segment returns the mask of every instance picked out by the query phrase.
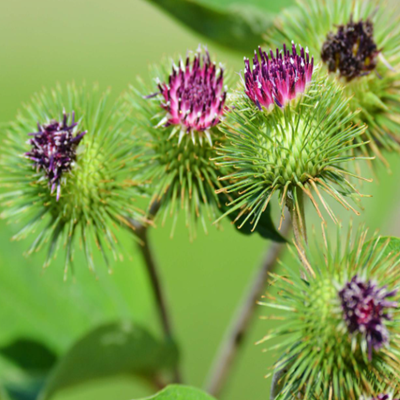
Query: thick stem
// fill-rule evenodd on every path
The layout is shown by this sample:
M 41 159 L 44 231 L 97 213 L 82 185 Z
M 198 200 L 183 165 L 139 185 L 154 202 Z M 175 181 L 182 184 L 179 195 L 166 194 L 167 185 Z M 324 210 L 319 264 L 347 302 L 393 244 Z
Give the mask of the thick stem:
M 233 361 L 248 332 L 253 318 L 257 303 L 263 292 L 269 274 L 275 266 L 277 259 L 285 247 L 283 243 L 273 243 L 269 248 L 259 270 L 257 270 L 244 297 L 228 330 L 216 357 L 208 377 L 206 384 L 206 389 L 212 396 L 218 396 L 222 390 L 226 381 L 231 368 L 233 367 Z M 282 234 L 286 236 L 290 228 L 290 220 L 286 218 L 282 227 Z

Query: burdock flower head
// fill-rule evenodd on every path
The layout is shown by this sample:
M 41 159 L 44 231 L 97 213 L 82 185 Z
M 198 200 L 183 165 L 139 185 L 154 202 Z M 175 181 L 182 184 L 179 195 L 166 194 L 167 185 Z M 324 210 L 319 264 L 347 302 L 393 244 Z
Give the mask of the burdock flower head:
M 369 357 L 371 360 L 373 349 L 380 350 L 389 340 L 389 332 L 385 325 L 385 321 L 390 320 L 389 310 L 398 306 L 398 303 L 388 300 L 397 294 L 397 288 L 389 292 L 386 287 L 379 287 L 370 280 L 367 281 L 360 279 L 356 274 L 344 287 L 339 293 L 344 316 L 348 329 L 351 334 L 361 334 L 367 342 Z
M 171 135 L 174 135 L 179 130 L 179 144 L 185 135 L 189 135 L 195 144 L 197 136 L 201 144 L 204 136 L 212 146 L 212 137 L 210 129 L 218 124 L 225 110 L 225 104 L 227 93 L 224 89 L 223 80 L 224 69 L 217 67 L 215 63 L 211 62 L 210 56 L 207 50 L 202 54 L 200 50 L 194 55 L 192 60 L 187 56 L 185 65 L 181 59 L 179 67 L 174 65 L 170 74 L 167 82 L 158 83 L 159 92 L 146 97 L 150 97 L 161 95 L 163 99 L 160 104 L 167 114 L 160 123 L 166 127 L 173 125 Z
M 396 388 L 400 364 L 399 341 L 400 325 L 398 304 L 399 266 L 400 260 L 389 239 L 376 237 L 367 241 L 367 232 L 361 229 L 355 234 L 343 235 L 339 227 L 336 246 L 324 234 L 324 245 L 317 240 L 313 244 L 314 251 L 303 244 L 306 249 L 301 263 L 293 250 L 293 265 L 284 266 L 282 276 L 273 274 L 271 279 L 278 296 L 267 295 L 261 304 L 278 312 L 281 323 L 270 332 L 260 343 L 267 343 L 271 340 L 270 350 L 278 350 L 280 357 L 274 368 L 285 371 L 281 377 L 282 390 L 277 399 L 297 399 L 300 393 L 304 399 L 341 399 L 358 400 L 367 393 L 386 393 L 388 387 Z M 301 275 L 298 267 L 305 271 Z M 267 316 L 273 319 L 274 315 Z
M 220 126 L 227 139 L 218 149 L 217 163 L 223 168 L 232 168 L 231 172 L 219 178 L 225 185 L 220 191 L 232 196 L 228 211 L 222 216 L 237 212 L 237 220 L 241 220 L 239 227 L 249 221 L 255 228 L 275 192 L 280 194 L 282 210 L 286 204 L 292 211 L 301 209 L 303 196 L 310 198 L 322 219 L 318 198 L 331 217 L 335 220 L 332 210 L 323 197 L 323 193 L 335 199 L 346 208 L 356 211 L 346 198 L 356 199 L 359 194 L 350 179 L 356 176 L 350 170 L 355 158 L 351 153 L 356 146 L 353 142 L 363 131 L 364 127 L 351 124 L 353 114 L 349 112 L 347 105 L 337 84 L 327 81 L 325 75 L 319 76 L 313 67 L 313 60 L 303 48 L 296 50 L 294 43 L 290 53 L 284 45 L 283 51 L 270 52 L 270 57 L 259 48 L 261 63 L 255 53 L 252 71 L 247 59 L 245 63 L 244 94 L 239 92 L 231 112 Z
M 399 148 L 396 142 L 400 134 L 400 121 L 398 117 L 400 110 L 400 24 L 393 19 L 388 7 L 383 0 L 335 0 L 306 0 L 297 0 L 298 8 L 284 11 L 278 20 L 275 28 L 268 32 L 267 39 L 268 44 L 275 45 L 283 41 L 292 40 L 307 44 L 311 52 L 329 73 L 330 78 L 339 82 L 344 86 L 344 94 L 350 99 L 349 104 L 352 110 L 360 110 L 360 113 L 354 115 L 354 122 L 367 124 L 368 128 L 361 140 L 368 142 L 368 146 L 363 146 L 359 149 L 368 154 L 375 153 L 384 161 L 380 148 L 390 150 Z M 305 29 L 310 23 L 313 29 Z
M 337 73 L 348 81 L 350 81 L 355 78 L 367 75 L 376 68 L 378 60 L 379 51 L 373 37 L 373 24 L 371 20 L 354 22 L 351 17 L 350 22 L 345 25 L 340 25 L 337 30 L 337 33 L 330 32 L 327 36 L 327 40 L 323 44 L 321 52 L 321 57 L 323 61 L 327 66 L 330 72 Z
M 98 252 L 108 261 L 108 252 L 116 258 L 121 254 L 116 235 L 122 226 L 134 229 L 130 221 L 141 213 L 135 208 L 136 184 L 132 179 L 135 173 L 136 161 L 130 134 L 122 128 L 123 118 L 119 113 L 117 104 L 111 108 L 107 102 L 108 93 L 100 96 L 97 87 L 91 90 L 70 85 L 65 88 L 59 87 L 50 92 L 45 91 L 35 96 L 31 101 L 8 127 L 1 164 L 1 185 L 4 190 L 1 196 L 2 216 L 21 227 L 13 239 L 20 239 L 31 235 L 34 239 L 28 253 L 40 250 L 44 245 L 49 244 L 46 267 L 61 246 L 66 249 L 65 269 L 66 273 L 72 263 L 75 246 L 82 247 L 90 267 L 94 269 Z
M 269 109 L 275 105 L 282 108 L 289 102 L 297 98 L 299 94 L 304 93 L 307 85 L 311 82 L 314 66 L 314 59 L 309 56 L 308 49 L 300 48 L 300 54 L 297 53 L 296 45 L 292 42 L 292 49 L 291 53 L 283 44 L 283 53 L 276 49 L 276 55 L 271 49 L 269 55 L 259 47 L 259 57 L 256 51 L 253 60 L 253 69 L 251 68 L 250 61 L 245 58 L 245 69 L 244 73 L 245 89 L 246 94 L 257 106 L 261 111 L 263 107 Z
M 186 223 L 193 237 L 195 221 L 200 221 L 206 230 L 206 217 L 213 221 L 219 213 L 220 202 L 215 192 L 221 185 L 218 180 L 218 169 L 212 159 L 215 155 L 215 147 L 222 138 L 222 134 L 216 128 L 227 109 L 226 103 L 227 93 L 224 83 L 224 69 L 212 62 L 208 51 L 200 48 L 195 54 L 188 54 L 185 62 L 181 59 L 177 66 L 172 60 L 166 70 L 154 68 L 154 74 L 158 92 L 151 94 L 155 88 L 148 88 L 140 82 L 138 89 L 132 87 L 127 97 L 127 102 L 130 112 L 132 124 L 137 128 L 135 140 L 142 145 L 144 151 L 141 157 L 142 163 L 142 178 L 147 184 L 146 190 L 151 196 L 150 206 L 159 205 L 163 220 L 172 216 L 174 226 L 181 208 L 186 216 Z M 172 63 L 172 73 L 168 71 Z
M 74 131 L 78 124 L 75 121 L 74 111 L 72 114 L 72 120 L 69 126 L 67 122 L 69 116 L 64 112 L 63 118 L 61 122 L 54 120 L 49 123 L 41 125 L 38 122 L 38 132 L 28 134 L 33 137 L 29 141 L 32 147 L 30 151 L 25 155 L 33 161 L 38 171 L 43 170 L 48 180 L 52 193 L 57 187 L 57 200 L 59 200 L 61 189 L 61 180 L 64 174 L 70 172 L 76 159 L 76 151 L 79 144 L 86 132 L 79 132 L 74 135 Z

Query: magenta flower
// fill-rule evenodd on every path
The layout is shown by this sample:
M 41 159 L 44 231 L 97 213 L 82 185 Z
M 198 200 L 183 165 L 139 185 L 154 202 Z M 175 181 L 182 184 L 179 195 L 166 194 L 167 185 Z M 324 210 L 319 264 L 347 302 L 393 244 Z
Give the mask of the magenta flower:
M 292 53 L 283 44 L 283 53 L 276 49 L 276 54 L 270 49 L 270 56 L 259 47 L 259 51 L 260 61 L 256 51 L 253 60 L 253 71 L 251 68 L 249 60 L 245 58 L 245 66 L 244 77 L 245 91 L 247 95 L 257 106 L 261 111 L 263 106 L 268 109 L 275 104 L 282 108 L 290 101 L 305 91 L 307 84 L 311 82 L 314 66 L 314 59 L 309 57 L 308 49 L 305 50 L 300 46 L 300 54 L 297 54 L 296 45 L 292 43 Z
M 86 132 L 78 132 L 74 137 L 73 133 L 77 125 L 74 112 L 72 112 L 72 118 L 71 125 L 67 125 L 68 116 L 65 112 L 62 123 L 54 120 L 47 124 L 43 125 L 38 124 L 38 128 L 39 132 L 29 134 L 33 138 L 28 141 L 32 147 L 31 151 L 25 154 L 27 158 L 31 159 L 38 171 L 43 170 L 49 182 L 52 193 L 57 186 L 57 201 L 59 200 L 61 189 L 61 179 L 64 173 L 72 170 L 73 163 L 76 159 L 76 149 Z
M 386 287 L 379 287 L 371 281 L 365 281 L 361 279 L 356 275 L 344 287 L 339 293 L 340 298 L 346 324 L 350 333 L 361 333 L 366 339 L 368 344 L 369 358 L 372 359 L 372 349 L 378 350 L 389 341 L 389 332 L 384 322 L 391 319 L 387 309 L 398 307 L 397 302 L 389 301 L 387 299 L 396 295 L 397 290 L 387 291 Z
M 398 399 L 392 399 L 392 397 L 388 394 L 381 394 L 376 397 L 370 400 L 400 400 Z
M 194 142 L 195 140 L 194 132 L 203 133 L 211 145 L 212 141 L 209 129 L 213 127 L 219 123 L 225 110 L 225 104 L 227 93 L 223 88 L 223 79 L 224 70 L 221 68 L 217 68 L 215 63 L 211 62 L 210 56 L 207 50 L 203 54 L 199 48 L 192 61 L 188 55 L 185 66 L 181 60 L 180 67 L 173 66 L 172 73 L 169 77 L 168 83 L 158 83 L 159 91 L 150 97 L 161 94 L 164 100 L 160 106 L 167 111 L 167 116 L 159 123 L 167 127 L 173 125 L 180 127 L 179 144 L 186 133 L 191 135 Z M 201 141 L 202 136 L 201 133 L 199 136 Z M 173 135 L 177 130 L 173 130 Z

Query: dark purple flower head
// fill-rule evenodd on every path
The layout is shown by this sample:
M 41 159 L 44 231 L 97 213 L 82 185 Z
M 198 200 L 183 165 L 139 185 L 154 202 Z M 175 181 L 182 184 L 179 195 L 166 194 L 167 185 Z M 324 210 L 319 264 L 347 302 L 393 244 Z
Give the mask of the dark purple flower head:
M 179 67 L 174 65 L 168 83 L 158 83 L 160 92 L 155 94 L 162 94 L 164 101 L 161 105 L 168 113 L 167 117 L 160 122 L 165 126 L 176 125 L 182 127 L 179 142 L 185 134 L 193 133 L 193 131 L 204 132 L 210 143 L 211 137 L 208 129 L 218 124 L 225 110 L 225 104 L 227 93 L 223 86 L 223 79 L 224 70 L 221 68 L 217 68 L 215 63 L 211 61 L 207 48 L 203 54 L 200 48 L 192 59 L 188 55 L 185 65 L 181 59 Z
M 388 313 L 388 309 L 398 307 L 398 302 L 388 301 L 387 299 L 396 295 L 397 290 L 387 291 L 387 286 L 379 287 L 371 281 L 365 281 L 361 279 L 356 275 L 344 287 L 339 293 L 340 298 L 346 324 L 350 333 L 360 333 L 366 338 L 368 345 L 369 357 L 371 358 L 373 349 L 378 350 L 389 341 L 389 333 L 384 321 L 392 319 Z
M 376 397 L 370 400 L 400 400 L 398 399 L 392 399 L 391 395 L 387 394 L 381 394 Z
M 345 78 L 349 81 L 357 77 L 368 74 L 375 69 L 377 62 L 377 57 L 381 51 L 378 49 L 373 37 L 373 24 L 370 20 L 355 22 L 351 19 L 347 25 L 340 25 L 336 34 L 330 32 L 327 36 L 327 38 L 322 47 L 321 54 L 321 58 L 327 65 L 330 72 L 339 72 L 341 76 Z
M 59 199 L 61 187 L 61 179 L 64 173 L 71 171 L 73 163 L 76 159 L 76 149 L 86 132 L 78 132 L 74 137 L 74 132 L 76 125 L 74 112 L 72 112 L 72 118 L 71 125 L 67 124 L 68 116 L 64 111 L 64 116 L 61 123 L 53 119 L 50 123 L 42 125 L 38 122 L 38 132 L 28 134 L 33 137 L 28 141 L 32 147 L 30 152 L 26 153 L 26 156 L 33 161 L 38 171 L 42 169 L 48 179 L 52 193 L 57 186 L 57 200 Z
M 261 110 L 262 106 L 268 109 L 271 105 L 277 104 L 281 109 L 291 100 L 296 98 L 298 94 L 304 93 L 307 85 L 311 80 L 314 67 L 314 59 L 309 57 L 308 49 L 305 50 L 300 46 L 300 54 L 297 54 L 296 46 L 292 42 L 292 51 L 289 51 L 283 44 L 283 53 L 276 49 L 276 55 L 271 49 L 269 55 L 259 47 L 259 51 L 260 61 L 256 50 L 253 59 L 253 71 L 251 68 L 249 60 L 245 58 L 245 69 L 244 73 L 245 85 L 245 91 L 247 95 L 257 106 Z

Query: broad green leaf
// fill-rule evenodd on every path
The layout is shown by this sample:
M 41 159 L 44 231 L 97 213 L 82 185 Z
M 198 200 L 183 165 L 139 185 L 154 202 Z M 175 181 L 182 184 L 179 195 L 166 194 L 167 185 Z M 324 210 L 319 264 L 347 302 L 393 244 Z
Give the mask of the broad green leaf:
M 141 400 L 214 400 L 216 399 L 203 392 L 198 389 L 186 386 L 175 385 L 171 385 L 157 394 L 151 397 Z
M 25 371 L 32 374 L 39 373 L 44 373 L 49 371 L 53 367 L 57 360 L 56 354 L 45 345 L 37 341 L 27 338 L 19 338 L 7 345 L 0 348 L 0 355 L 7 359 Z
M 121 374 L 134 374 L 151 378 L 161 371 L 175 366 L 178 359 L 177 347 L 171 342 L 167 343 L 157 340 L 146 330 L 138 326 L 128 323 L 112 323 L 100 327 L 90 332 L 77 342 L 61 359 L 51 375 L 47 384 L 39 399 L 44 400 L 51 398 L 55 393 L 64 388 L 73 386 L 91 380 Z
M 257 47 L 263 43 L 263 36 L 273 23 L 273 15 L 247 4 L 239 5 L 233 5 L 223 9 L 215 8 L 193 0 L 147 0 L 151 3 L 159 7 L 184 24 L 191 29 L 221 45 L 247 54 L 252 53 Z

